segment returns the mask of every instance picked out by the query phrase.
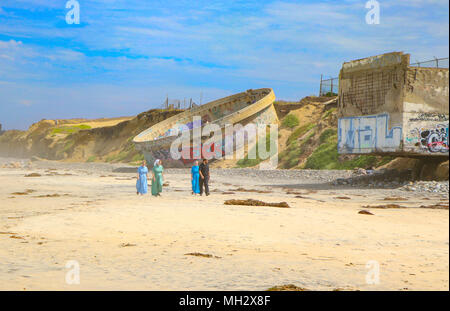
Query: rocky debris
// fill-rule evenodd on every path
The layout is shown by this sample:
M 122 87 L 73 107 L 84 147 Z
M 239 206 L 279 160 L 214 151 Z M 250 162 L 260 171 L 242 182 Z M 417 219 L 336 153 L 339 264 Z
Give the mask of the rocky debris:
M 252 199 L 240 200 L 236 200 L 232 199 L 234 200 L 227 200 L 223 203 L 226 205 L 236 205 L 255 206 L 266 206 L 284 208 L 290 208 L 290 207 L 287 202 L 271 203 L 269 203 L 257 200 Z
M 337 196 L 339 197 L 334 197 L 334 199 L 346 200 L 350 200 L 351 198 L 350 197 L 342 196 Z
M 310 197 L 306 197 L 302 195 L 296 195 L 295 198 L 306 199 L 312 199 Z
M 63 174 L 53 171 L 51 172 L 50 172 L 44 175 L 47 176 L 73 176 L 73 174 L 69 173 L 61 173 Z
M 363 208 L 382 209 L 402 209 L 407 208 L 409 207 L 399 205 L 397 204 L 386 204 L 384 205 L 378 205 L 372 206 L 366 205 L 368 206 L 363 206 Z M 428 205 L 422 205 L 419 207 L 417 208 L 439 209 L 449 209 L 449 205 L 448 202 L 439 202 L 439 203 Z
M 449 187 L 449 182 L 448 180 L 446 181 L 422 181 L 410 182 L 400 188 L 400 190 L 414 192 L 420 192 L 437 193 L 441 193 L 445 195 L 448 199 Z
M 302 195 L 306 193 L 295 191 L 286 191 L 286 194 L 291 195 Z
M 118 246 L 120 247 L 132 247 L 137 245 L 135 244 L 127 243 L 123 243 Z
M 347 288 L 336 288 L 332 290 L 337 292 L 340 291 L 361 291 L 358 289 L 350 287 L 345 287 Z
M 69 196 L 69 194 L 64 194 L 62 195 L 58 194 L 54 193 L 56 194 L 50 194 L 35 196 L 38 198 L 54 198 L 64 196 Z
M 385 196 L 384 201 L 405 201 L 409 200 L 407 198 L 399 197 L 386 197 Z
M 27 195 L 32 193 L 36 191 L 31 189 L 26 189 L 25 191 L 21 192 L 16 192 L 10 194 L 12 195 Z
M 289 194 L 296 195 L 301 195 L 317 193 L 317 191 L 315 190 L 305 189 L 305 190 L 301 192 L 297 191 L 293 191 L 289 190 L 286 191 L 286 194 L 291 195 Z
M 439 203 L 431 205 L 424 205 L 420 206 L 420 208 L 437 209 L 444 209 L 448 210 L 449 208 L 449 203 L 447 202 L 443 202 Z
M 183 255 L 189 256 L 193 256 L 207 258 L 214 258 L 219 259 L 222 257 L 211 255 L 212 254 L 207 254 L 196 252 L 192 252 L 194 253 L 187 253 Z
M 290 284 L 286 284 L 288 285 L 275 286 L 268 289 L 266 290 L 269 291 L 309 291 L 308 289 L 296 286 L 297 285 Z
M 10 162 L 2 164 L 1 164 L 0 168 L 4 168 L 19 169 L 23 169 L 21 168 L 27 169 L 31 169 L 32 167 L 32 162 L 30 161 L 12 161 L 14 162 Z
M 391 169 L 369 170 L 358 169 L 353 171 L 352 176 L 348 178 L 338 178 L 331 183 L 336 186 L 340 185 L 357 186 L 372 188 L 397 188 L 409 182 L 412 178 L 412 171 L 399 171 L 395 169 L 389 170 Z
M 10 163 L 4 164 L 3 163 L 2 168 L 22 168 L 22 167 L 21 163 L 17 162 L 12 162 Z
M 11 235 L 10 238 L 15 239 L 19 239 L 23 240 L 26 239 L 20 236 L 12 235 Z
M 23 177 L 41 177 L 42 175 L 38 173 L 29 173 L 31 174 L 27 174 Z
M 20 168 L 27 169 L 31 169 L 33 164 L 32 163 L 31 161 L 27 160 L 10 161 L 6 163 L 4 162 L 8 161 L 4 158 L 0 158 L 0 168 L 5 168 L 22 169 Z
M 374 215 L 374 214 L 366 210 L 362 210 L 358 212 L 358 214 L 369 215 Z
M 363 206 L 363 208 L 369 208 L 386 209 L 395 209 L 406 208 L 406 207 L 396 204 L 386 204 L 384 205 L 376 205 L 372 206 L 366 205 L 368 206 Z
M 307 169 L 301 170 L 294 169 L 286 170 L 288 169 L 261 170 L 254 168 L 235 168 L 231 169 L 221 168 L 210 168 L 211 177 L 218 176 L 225 176 L 233 180 L 238 180 L 234 177 L 244 176 L 258 180 L 263 180 L 269 182 L 272 180 L 307 180 L 311 183 L 321 183 L 332 182 L 339 178 L 348 178 L 352 176 L 352 171 L 344 170 L 311 170 Z M 190 168 L 166 168 L 164 173 L 171 174 L 190 174 Z M 134 173 L 136 171 L 136 167 L 133 172 Z
M 112 169 L 112 172 L 119 173 L 136 173 L 138 168 L 136 167 L 131 167 L 127 166 L 125 167 L 119 167 Z
M 449 188 L 449 184 L 448 180 L 444 181 L 413 181 L 413 176 L 412 171 L 402 171 L 400 172 L 395 169 L 391 170 L 387 169 L 380 169 L 382 170 L 377 170 L 370 174 L 364 173 L 360 170 L 353 171 L 353 175 L 348 178 L 338 178 L 331 183 L 333 186 L 345 186 L 369 188 L 388 189 L 397 189 L 405 191 L 423 192 L 438 193 L 448 197 Z
M 368 170 L 361 168 L 356 168 L 353 170 L 353 174 L 360 175 L 368 175 L 373 174 L 373 170 Z

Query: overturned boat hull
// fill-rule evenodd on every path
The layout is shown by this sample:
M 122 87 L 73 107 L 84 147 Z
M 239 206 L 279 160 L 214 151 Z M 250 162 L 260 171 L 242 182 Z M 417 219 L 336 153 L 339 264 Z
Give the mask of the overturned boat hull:
M 208 124 L 216 124 L 221 128 L 223 134 L 225 126 L 240 124 L 244 126 L 250 123 L 257 124 L 272 124 L 278 122 L 277 114 L 273 105 L 275 98 L 273 90 L 268 88 L 261 88 L 263 89 L 250 90 L 210 102 L 201 106 L 192 108 L 165 120 L 153 126 L 136 136 L 133 141 L 137 150 L 142 151 L 147 161 L 151 165 L 155 159 L 162 159 L 165 167 L 181 167 L 190 166 L 195 159 L 199 159 L 205 156 L 205 149 L 216 154 L 216 155 L 223 154 L 223 146 L 227 143 L 234 140 L 236 133 L 233 133 L 233 137 L 228 137 L 224 134 L 219 145 L 215 144 L 206 147 L 204 144 L 208 137 L 201 137 L 202 144 L 199 149 L 192 145 L 191 149 L 187 151 L 183 150 L 183 155 L 180 159 L 176 159 L 171 155 L 170 148 L 176 139 L 187 129 L 192 132 L 197 128 L 202 128 Z

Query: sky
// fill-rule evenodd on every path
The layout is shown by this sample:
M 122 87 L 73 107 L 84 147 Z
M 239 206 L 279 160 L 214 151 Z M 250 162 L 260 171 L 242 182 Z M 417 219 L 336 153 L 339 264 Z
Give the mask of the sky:
M 24 129 L 41 119 L 88 118 L 130 116 L 162 105 L 167 95 L 171 99 L 191 99 L 202 103 L 247 90 L 265 87 L 273 88 L 277 99 L 298 100 L 307 95 L 317 95 L 321 73 L 327 78 L 337 76 L 343 62 L 393 51 L 402 51 L 411 54 L 411 61 L 449 57 L 449 0 L 380 0 L 380 24 L 366 24 L 366 1 L 352 0 L 328 1 L 258 1 L 170 0 L 160 1 L 126 0 L 78 0 L 80 11 L 80 24 L 66 23 L 66 0 L 0 0 L 0 121 L 4 129 Z

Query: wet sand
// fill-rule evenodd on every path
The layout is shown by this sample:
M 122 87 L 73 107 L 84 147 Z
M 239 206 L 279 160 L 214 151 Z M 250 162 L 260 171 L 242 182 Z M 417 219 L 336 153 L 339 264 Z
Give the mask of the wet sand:
M 294 178 L 276 172 L 258 173 L 258 177 L 238 170 L 212 170 L 211 195 L 207 197 L 191 196 L 188 170 L 168 170 L 164 181 L 169 183 L 161 197 L 137 196 L 135 190 L 135 174 L 112 171 L 119 166 L 94 164 L 34 162 L 31 168 L 0 168 L 0 290 L 264 290 L 274 286 L 291 284 L 312 290 L 449 290 L 449 209 L 430 209 L 417 207 L 442 202 L 442 194 L 411 193 L 394 189 L 367 189 L 332 186 L 325 182 L 331 177 L 320 178 L 301 173 Z M 287 202 L 291 208 L 223 205 L 228 199 L 255 199 L 267 202 Z M 80 266 L 80 284 L 66 284 L 66 262 L 76 260 Z M 379 284 L 367 284 L 366 276 L 369 271 L 366 265 L 370 260 L 379 263 Z M 406 208 L 377 209 L 362 207 L 366 205 L 382 205 L 392 202 Z M 390 197 L 405 198 L 394 202 L 384 201 Z M 369 210 L 373 215 L 358 214 L 362 210 Z M 242 192 L 239 188 L 252 189 L 256 192 Z M 193 256 L 188 253 L 198 253 L 212 256 Z M 35 172 L 41 177 L 24 177 Z

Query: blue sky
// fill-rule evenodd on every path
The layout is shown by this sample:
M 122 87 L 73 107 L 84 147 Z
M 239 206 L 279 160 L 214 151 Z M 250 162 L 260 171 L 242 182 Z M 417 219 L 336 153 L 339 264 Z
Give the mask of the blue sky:
M 369 25 L 365 23 L 366 1 L 210 1 L 198 0 L 194 1 L 80 0 L 80 25 L 68 25 L 65 21 L 67 0 L 0 0 L 0 121 L 6 129 L 25 129 L 32 123 L 44 118 L 107 117 L 133 115 L 161 105 L 167 94 L 173 99 L 193 98 L 197 103 L 201 93 L 204 102 L 253 88 L 272 87 L 278 99 L 295 100 L 318 92 L 320 75 L 337 76 L 342 62 L 392 51 L 403 51 L 411 54 L 411 60 L 426 60 L 435 57 L 447 57 L 449 48 L 449 0 L 419 0 L 389 1 L 379 0 L 381 11 L 380 25 Z

